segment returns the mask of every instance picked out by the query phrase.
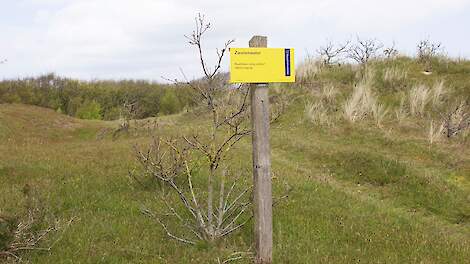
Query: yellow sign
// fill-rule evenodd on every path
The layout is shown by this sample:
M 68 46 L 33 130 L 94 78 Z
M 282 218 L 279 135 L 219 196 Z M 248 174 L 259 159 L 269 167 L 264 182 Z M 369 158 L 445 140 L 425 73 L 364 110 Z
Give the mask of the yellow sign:
M 295 82 L 294 49 L 276 48 L 230 48 L 230 83 L 262 83 L 285 82 Z

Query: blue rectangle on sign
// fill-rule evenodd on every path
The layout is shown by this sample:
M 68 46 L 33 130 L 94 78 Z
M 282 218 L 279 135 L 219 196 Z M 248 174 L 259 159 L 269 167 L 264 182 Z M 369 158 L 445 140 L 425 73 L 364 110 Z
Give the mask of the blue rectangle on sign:
M 290 61 L 290 49 L 285 49 L 285 76 L 289 76 L 291 75 L 291 71 L 290 66 L 291 68 Z

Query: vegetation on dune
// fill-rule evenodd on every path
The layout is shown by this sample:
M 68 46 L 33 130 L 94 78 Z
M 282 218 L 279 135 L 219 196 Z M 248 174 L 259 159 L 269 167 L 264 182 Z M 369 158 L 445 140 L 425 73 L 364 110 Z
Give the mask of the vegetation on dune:
M 441 45 L 424 42 L 422 59 L 399 56 L 393 47 L 388 47 L 383 57 L 378 56 L 380 46 L 369 41 L 328 46 L 320 50 L 321 59 L 309 58 L 299 65 L 297 84 L 273 84 L 270 90 L 271 102 L 282 102 L 282 114 L 274 117 L 271 134 L 274 193 L 276 197 L 283 195 L 286 188 L 292 192 L 274 207 L 274 262 L 280 263 L 466 263 L 470 257 L 470 61 L 446 59 L 433 53 Z M 167 209 L 180 209 L 178 193 L 168 193 L 151 169 L 163 165 L 193 165 L 189 171 L 192 186 L 185 185 L 186 178 L 170 178 L 187 195 L 193 187 L 204 213 L 208 210 L 208 173 L 211 154 L 233 130 L 221 128 L 213 142 L 207 132 L 215 117 L 209 103 L 194 103 L 194 88 L 179 83 L 165 86 L 134 82 L 80 82 L 48 76 L 50 81 L 39 88 L 37 80 L 7 81 L 0 83 L 0 101 L 29 103 L 54 109 L 5 103 L 0 106 L 0 252 L 6 252 L 14 240 L 15 229 L 25 218 L 25 186 L 32 186 L 44 205 L 49 218 L 38 218 L 36 231 L 47 230 L 51 219 L 77 219 L 69 228 L 38 242 L 39 247 L 55 246 L 49 251 L 24 251 L 18 256 L 33 263 L 60 263 L 75 260 L 85 263 L 222 263 L 235 258 L 240 263 L 249 263 L 253 239 L 250 228 L 237 229 L 235 235 L 212 237 L 212 232 L 192 233 L 209 239 L 190 239 L 195 246 L 188 247 L 175 240 L 168 240 L 168 231 L 186 235 L 192 229 L 181 229 L 186 224 L 197 224 L 197 220 L 191 222 L 191 212 L 177 211 L 179 216 L 161 213 Z M 251 168 L 251 141 L 241 136 L 223 159 L 226 166 L 214 171 L 213 186 L 223 186 L 223 171 L 243 175 L 250 175 Z M 218 103 L 220 116 L 230 116 L 244 100 L 232 89 L 220 89 L 211 94 Z M 140 148 L 141 159 L 136 161 L 132 146 L 151 146 L 155 139 L 166 140 L 166 149 L 188 150 L 188 144 L 202 144 L 181 160 L 181 154 L 150 147 L 150 153 Z M 344 63 L 350 44 L 364 60 L 361 65 Z M 122 114 L 125 122 L 74 119 L 59 112 L 85 119 L 113 119 Z M 126 127 L 126 133 L 118 137 L 103 132 L 118 127 Z M 151 213 L 167 220 L 164 225 L 142 215 L 142 211 Z M 206 92 L 208 81 L 198 80 L 190 84 Z M 214 75 L 210 81 L 225 83 L 225 75 Z M 159 114 L 169 114 L 155 118 L 139 119 Z M 177 142 L 184 135 L 197 135 Z M 175 166 L 173 173 L 186 166 Z M 212 211 L 218 206 L 215 200 Z

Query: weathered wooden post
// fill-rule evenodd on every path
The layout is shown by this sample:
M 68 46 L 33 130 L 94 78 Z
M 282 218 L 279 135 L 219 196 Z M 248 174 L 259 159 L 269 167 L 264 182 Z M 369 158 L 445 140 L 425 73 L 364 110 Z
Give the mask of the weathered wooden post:
M 272 205 L 272 189 L 269 132 L 270 120 L 268 90 L 268 83 L 274 83 L 295 82 L 294 49 L 288 48 L 267 48 L 267 37 L 261 36 L 254 36 L 249 42 L 249 48 L 230 48 L 230 83 L 249 83 L 251 92 L 252 143 L 253 145 L 253 178 L 254 192 L 253 196 L 254 210 L 254 233 L 257 264 L 272 264 L 273 230 Z
M 270 121 L 269 108 L 268 87 L 268 83 L 256 83 L 250 84 L 251 96 L 252 132 L 253 156 L 254 205 L 254 228 L 256 252 L 256 263 L 261 264 L 268 264 L 272 263 L 272 247 L 273 243 L 272 236 L 272 192 L 269 130 Z M 267 47 L 267 37 L 261 36 L 254 36 L 249 42 L 249 47 Z

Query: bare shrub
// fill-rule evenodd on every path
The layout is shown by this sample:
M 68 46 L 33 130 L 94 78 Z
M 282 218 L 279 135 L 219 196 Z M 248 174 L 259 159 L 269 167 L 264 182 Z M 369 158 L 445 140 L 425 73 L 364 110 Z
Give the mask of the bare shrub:
M 72 218 L 68 221 L 52 218 L 47 213 L 47 209 L 38 197 L 36 192 L 27 184 L 23 190 L 26 202 L 25 209 L 26 213 L 13 217 L 3 216 L 0 210 L 0 263 L 2 260 L 22 262 L 22 258 L 21 253 L 28 251 L 51 251 L 54 246 L 59 242 L 61 236 L 56 237 L 55 240 L 47 244 L 46 241 L 51 238 L 52 233 L 63 232 L 73 222 L 74 218 Z
M 195 185 L 193 180 L 196 172 L 205 169 L 199 167 L 194 159 L 194 149 L 193 144 L 204 144 L 195 138 L 187 142 L 175 140 L 167 140 L 159 138 L 155 140 L 147 151 L 141 151 L 136 148 L 138 159 L 144 169 L 144 173 L 149 174 L 157 180 L 161 185 L 159 196 L 167 208 L 167 213 L 157 214 L 147 209 L 143 212 L 155 219 L 163 228 L 168 236 L 181 242 L 195 244 L 197 240 L 212 241 L 227 235 L 242 227 L 250 218 L 246 218 L 240 222 L 251 203 L 249 198 L 251 193 L 251 186 L 243 186 L 242 181 L 237 181 L 248 176 L 240 175 L 228 183 L 229 178 L 232 174 L 227 170 L 212 175 L 212 182 L 207 183 L 208 192 L 204 193 Z M 175 221 L 183 227 L 172 231 L 168 224 Z M 219 182 L 218 194 L 216 199 L 214 185 L 215 176 Z
M 398 51 L 395 47 L 395 42 L 392 42 L 394 43 L 390 46 L 383 49 L 383 53 L 386 59 L 393 59 L 397 57 L 399 52 Z
M 422 62 L 426 61 L 428 59 L 436 56 L 441 52 L 443 48 L 441 43 L 439 42 L 433 42 L 428 39 L 425 39 L 420 41 L 417 45 L 417 56 L 419 61 Z
M 199 15 L 196 19 L 196 28 L 188 38 L 189 44 L 196 48 L 204 75 L 203 80 L 185 82 L 196 94 L 210 117 L 210 123 L 203 122 L 207 127 L 202 135 L 195 130 L 192 135 L 185 135 L 175 138 L 157 138 L 147 150 L 141 150 L 136 145 L 136 157 L 141 166 L 142 175 L 151 175 L 161 186 L 159 197 L 166 207 L 168 212 L 158 214 L 147 209 L 143 212 L 154 218 L 162 227 L 168 236 L 183 243 L 194 244 L 199 240 L 211 242 L 230 234 L 245 225 L 251 216 L 245 216 L 247 211 L 251 204 L 250 196 L 252 185 L 245 186 L 239 181 L 242 177 L 227 167 L 224 162 L 235 145 L 251 132 L 246 121 L 249 117 L 248 108 L 248 99 L 249 91 L 247 87 L 242 85 L 236 87 L 230 86 L 219 72 L 223 58 L 232 40 L 226 42 L 223 49 L 217 51 L 218 58 L 213 68 L 209 69 L 203 56 L 202 43 L 202 38 L 205 33 L 210 28 L 210 24 L 205 22 L 203 16 Z M 179 223 L 181 228 L 172 228 L 172 222 Z M 136 180 L 139 176 L 132 175 Z M 198 177 L 198 181 L 193 180 Z
M 465 133 L 469 130 L 470 126 L 470 107 L 468 102 L 463 101 L 447 113 L 444 117 L 444 123 L 445 133 L 448 139 L 461 133 Z
M 417 54 L 418 62 L 422 63 L 424 65 L 424 69 L 426 72 L 430 72 L 432 67 L 432 59 L 439 55 L 439 54 L 443 52 L 443 48 L 441 43 L 439 42 L 433 42 L 428 39 L 425 39 L 420 41 L 417 45 Z
M 431 94 L 430 90 L 424 85 L 417 85 L 413 87 L 412 88 L 409 93 L 409 104 L 410 114 L 414 116 L 423 116 L 425 112 L 426 107 L 429 102 Z
M 143 132 L 147 135 L 151 135 L 156 129 L 159 125 L 155 119 L 151 120 L 150 119 L 139 121 L 137 120 L 139 111 L 139 105 L 138 100 L 127 100 L 119 108 L 119 116 L 118 123 L 117 127 L 113 128 L 104 128 L 99 131 L 96 136 L 96 140 L 103 140 L 107 135 L 111 135 L 113 140 L 117 139 L 123 135 L 128 135 L 132 133 L 135 137 L 138 134 Z
M 366 64 L 369 60 L 376 57 L 379 50 L 383 48 L 383 44 L 378 41 L 379 40 L 373 39 L 362 39 L 357 37 L 355 43 L 351 45 L 348 50 L 347 57 L 362 65 Z
M 131 127 L 131 120 L 136 118 L 138 105 L 137 101 L 131 101 L 133 102 L 126 101 L 123 105 L 120 110 L 119 119 L 119 124 L 118 128 L 115 129 L 112 134 L 112 138 L 115 139 L 121 134 L 123 133 L 125 134 L 129 134 L 129 131 Z
M 329 66 L 340 62 L 342 58 L 342 56 L 346 54 L 348 51 L 350 41 L 346 41 L 345 43 L 334 44 L 334 43 L 330 41 L 326 44 L 318 48 L 317 51 L 322 61 L 323 65 Z

